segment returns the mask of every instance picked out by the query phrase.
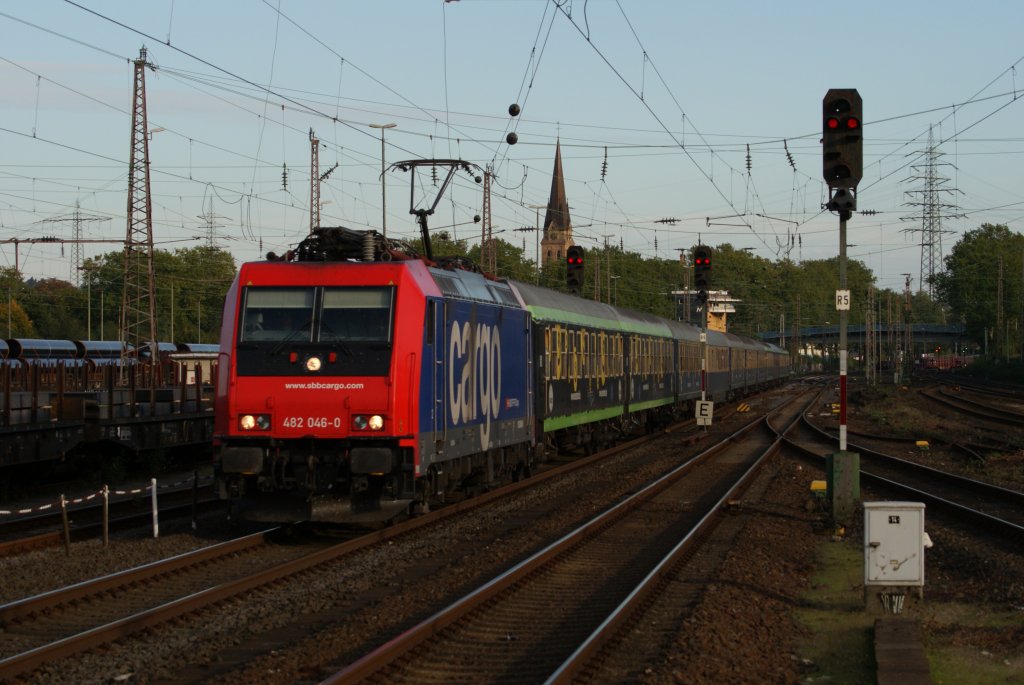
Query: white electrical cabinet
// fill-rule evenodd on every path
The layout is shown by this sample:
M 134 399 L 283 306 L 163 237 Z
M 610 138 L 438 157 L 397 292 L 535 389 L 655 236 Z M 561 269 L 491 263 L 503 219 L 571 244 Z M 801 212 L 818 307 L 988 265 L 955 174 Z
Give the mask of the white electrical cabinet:
M 924 552 L 927 540 L 924 529 L 924 516 L 925 504 L 917 502 L 864 502 L 865 584 L 877 586 L 924 586 Z

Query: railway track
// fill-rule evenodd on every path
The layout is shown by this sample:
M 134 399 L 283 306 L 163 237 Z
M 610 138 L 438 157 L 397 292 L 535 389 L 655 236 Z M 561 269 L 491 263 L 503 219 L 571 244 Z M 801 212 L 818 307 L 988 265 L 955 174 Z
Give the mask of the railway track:
M 942 511 L 974 523 L 989 532 L 996 531 L 1010 539 L 1019 538 L 1024 532 L 1024 493 L 942 471 L 920 464 L 882 453 L 848 441 L 847 450 L 860 454 L 861 478 L 899 494 L 899 498 L 925 502 L 931 511 Z M 821 454 L 838 450 L 838 438 L 814 425 L 804 416 L 801 423 L 804 439 L 789 439 L 792 445 L 801 451 L 810 462 L 820 466 L 823 461 Z
M 781 442 L 766 417 L 751 423 L 503 573 L 324 681 L 333 685 L 360 682 L 417 683 L 446 682 L 569 683 L 605 648 L 610 638 L 630 622 L 649 596 L 679 577 L 681 570 L 751 481 L 764 461 L 778 450 Z M 779 410 L 782 424 L 792 425 L 805 407 L 792 401 Z M 692 602 L 700 591 L 700 582 L 688 587 Z
M 257 578 L 287 569 L 325 547 L 323 542 L 285 546 L 272 544 L 273 529 L 24 599 L 0 606 L 0 621 L 6 638 L 0 649 L 0 681 L 27 672 L 51 660 L 63 658 L 164 622 L 243 591 Z
M 990 403 L 976 401 L 966 397 L 948 388 L 922 389 L 919 394 L 933 402 L 955 410 L 960 413 L 1009 426 L 1018 427 L 1024 427 L 1024 414 L 996 406 Z
M 985 458 L 982 453 L 987 448 L 950 441 L 940 437 L 924 435 L 930 448 L 941 447 L 965 462 L 977 464 L 984 463 Z M 854 430 L 848 430 L 848 436 L 855 440 L 881 443 L 890 445 L 894 443 L 919 449 L 918 445 L 921 440 L 917 437 L 893 436 L 881 436 Z
M 419 620 L 434 616 L 441 603 L 423 604 L 430 609 L 417 615 L 406 610 L 391 611 L 379 616 L 380 609 L 371 609 L 372 605 L 366 606 L 366 590 L 360 590 L 354 579 L 368 573 L 360 563 L 353 561 L 355 551 L 364 550 L 372 556 L 381 558 L 385 565 L 380 568 L 394 567 L 397 578 L 409 578 L 411 572 L 418 578 L 428 576 L 433 580 L 429 585 L 428 595 L 436 595 L 444 586 L 437 583 L 452 583 L 440 579 L 445 576 L 435 574 L 431 569 L 441 570 L 447 568 L 452 554 L 467 561 L 455 561 L 454 568 L 465 569 L 471 551 L 474 559 L 485 558 L 508 558 L 509 566 L 529 555 L 517 556 L 514 550 L 502 551 L 512 539 L 512 530 L 531 530 L 531 536 L 541 536 L 537 523 L 547 522 L 560 507 L 559 502 L 549 496 L 547 500 L 548 507 L 534 511 L 522 509 L 518 504 L 499 504 L 510 495 L 507 491 L 495 491 L 453 505 L 448 509 L 409 522 L 410 528 L 399 526 L 377 532 L 370 536 L 303 555 L 293 563 L 283 563 L 266 569 L 255 578 L 239 572 L 238 578 L 220 583 L 216 589 L 200 590 L 194 586 L 192 594 L 199 598 L 196 603 L 185 602 L 183 597 L 170 598 L 158 607 L 151 607 L 131 617 L 125 616 L 108 622 L 111 632 L 104 636 L 100 626 L 82 628 L 79 632 L 94 633 L 89 637 L 99 644 L 113 640 L 122 641 L 124 637 L 149 627 L 147 636 L 129 642 L 137 643 L 173 641 L 171 632 L 184 632 L 194 636 L 201 634 L 200 627 L 223 620 L 216 617 L 223 613 L 231 613 L 230 606 L 248 606 L 264 613 L 271 610 L 258 608 L 265 603 L 267 592 L 251 592 L 272 583 L 275 587 L 275 595 L 283 585 L 309 586 L 306 594 L 322 592 L 317 586 L 316 575 L 339 578 L 336 582 L 346 597 L 341 602 L 327 603 L 321 615 L 300 617 L 298 609 L 281 616 L 294 616 L 295 626 L 278 629 L 287 634 L 303 633 L 320 625 L 329 626 L 334 622 L 341 621 L 347 625 L 363 625 L 362 632 L 349 632 L 343 643 L 348 645 L 347 650 L 335 644 L 332 653 L 330 643 L 319 636 L 313 640 L 317 645 L 316 656 L 294 657 L 295 663 L 302 664 L 289 680 L 279 678 L 278 682 L 293 682 L 297 679 L 308 680 L 310 672 L 323 674 L 329 671 L 321 662 L 325 659 L 339 659 L 333 670 L 356 663 L 360 658 L 371 652 L 376 645 L 399 639 L 405 628 Z M 606 542 L 603 548 L 612 550 L 611 556 L 593 563 L 601 569 L 607 569 L 615 580 L 601 580 L 595 572 L 593 564 L 585 565 L 577 560 L 577 569 L 584 569 L 575 576 L 575 582 L 569 582 L 553 595 L 547 595 L 547 599 L 537 601 L 541 605 L 558 606 L 562 604 L 583 602 L 581 612 L 566 613 L 556 620 L 557 632 L 561 633 L 566 626 L 573 627 L 579 620 L 579 616 L 590 617 L 588 627 L 581 636 L 578 632 L 576 645 L 550 646 L 557 658 L 549 659 L 553 665 L 550 670 L 541 677 L 540 682 L 560 668 L 563 660 L 590 637 L 618 605 L 601 609 L 606 612 L 604 617 L 589 614 L 590 606 L 610 593 L 620 591 L 620 586 L 626 587 L 622 594 L 631 595 L 630 588 L 638 587 L 645 574 L 652 576 L 650 582 L 663 583 L 646 598 L 647 605 L 657 607 L 663 604 L 664 593 L 673 593 L 672 605 L 691 606 L 697 594 L 686 595 L 687 591 L 697 593 L 701 583 L 714 574 L 715 563 L 707 552 L 701 551 L 700 555 L 691 558 L 705 564 L 697 572 L 690 568 L 691 576 L 678 575 L 677 569 L 682 568 L 685 575 L 686 564 L 666 565 L 657 573 L 644 571 L 638 572 L 625 560 L 635 556 L 641 557 L 646 554 L 648 569 L 654 569 L 662 558 L 669 555 L 666 548 L 683 536 L 684 517 L 698 518 L 694 508 L 700 497 L 710 501 L 718 495 L 712 495 L 707 481 L 698 480 L 693 470 L 684 480 L 696 486 L 698 493 L 690 496 L 678 491 L 667 491 L 655 496 L 651 501 L 637 506 L 637 516 L 647 516 L 638 523 L 622 523 L 617 537 L 613 537 L 611 543 Z M 199 660 L 191 667 L 188 655 L 183 655 L 173 668 L 177 674 L 171 678 L 165 669 L 157 681 L 168 685 L 193 681 L 199 678 L 214 677 L 219 673 L 244 673 L 243 679 L 249 676 L 257 680 L 261 659 L 260 655 L 266 653 L 268 643 L 276 649 L 283 649 L 281 643 L 269 643 L 265 637 L 254 635 L 230 650 L 228 658 L 221 649 L 217 651 L 218 656 L 215 665 Z M 585 499 L 584 491 L 576 491 L 574 481 L 581 478 L 573 473 L 584 473 L 606 483 L 611 477 L 610 473 L 601 474 L 607 467 L 601 463 L 608 455 L 594 455 L 543 474 L 539 474 L 516 485 L 517 489 L 525 491 L 548 482 L 549 492 L 556 493 L 569 500 Z M 607 643 L 609 632 L 603 632 L 601 637 L 596 637 L 596 652 L 592 651 L 583 657 L 587 665 L 582 666 L 584 675 L 595 669 L 605 668 L 597 664 L 627 663 L 638 658 L 641 665 L 646 657 L 651 664 L 653 657 L 649 654 L 642 656 L 636 645 L 646 642 L 629 636 L 629 643 L 636 654 L 609 653 L 607 645 L 617 643 L 617 639 Z M 480 523 L 467 523 L 468 529 L 459 527 L 460 515 L 479 509 L 484 520 L 490 520 L 489 526 L 501 521 L 508 526 L 487 534 L 483 540 L 465 538 L 466 542 L 461 542 L 467 533 L 458 531 L 479 530 Z M 754 514 L 743 515 L 742 497 L 735 495 L 727 496 L 718 497 L 739 516 L 719 516 L 715 521 L 717 537 L 731 525 L 738 525 Z M 384 592 L 389 606 L 409 601 L 413 597 L 421 595 L 426 588 L 421 586 L 419 592 L 409 588 L 410 594 L 395 595 L 398 587 L 395 580 L 386 580 L 386 576 L 377 576 L 371 586 L 379 588 L 376 592 Z M 503 639 L 487 643 L 493 648 L 511 652 L 518 650 L 526 635 L 507 628 Z M 654 618 L 637 618 L 636 610 L 643 611 L 643 607 L 624 609 L 623 618 L 610 621 L 608 630 L 616 630 L 612 624 L 634 626 L 653 624 L 656 620 L 657 610 Z M 662 441 L 677 445 L 675 451 L 678 455 L 678 446 L 682 441 L 699 440 L 705 443 L 714 439 L 714 434 L 700 432 L 686 433 L 684 428 L 682 435 L 676 434 L 666 441 L 664 434 L 660 434 Z M 28 657 L 37 659 L 36 664 L 51 665 L 61 660 L 60 651 L 47 654 L 35 650 L 46 649 L 45 644 L 34 647 L 30 647 L 27 652 L 36 652 Z M 426 557 L 417 562 L 409 554 L 408 548 L 400 557 L 393 557 L 387 552 L 392 544 L 396 546 L 409 546 L 411 541 L 411 548 L 422 548 Z M 736 453 L 725 457 L 726 462 L 733 461 L 737 463 L 718 465 L 716 477 L 728 480 L 723 472 L 729 469 L 739 470 L 743 468 Z M 775 441 L 775 436 L 759 423 L 757 427 L 748 429 L 758 434 L 761 446 Z M 432 551 L 430 544 L 423 542 L 431 536 L 436 536 L 457 544 L 444 547 L 444 551 Z M 647 438 L 622 446 L 614 450 L 622 455 L 623 467 L 627 468 L 625 456 L 651 438 Z M 92 649 L 83 643 L 70 647 L 66 637 L 56 641 L 62 643 L 57 649 L 69 649 L 68 654 L 81 654 L 81 649 Z M 497 577 L 506 567 L 495 567 L 494 572 L 481 577 L 479 582 Z M 83 606 L 89 606 L 94 600 L 66 600 L 58 606 L 71 605 L 81 602 Z M 645 551 L 634 555 L 629 551 L 628 544 L 639 544 Z M 834 450 L 834 445 L 826 441 L 824 450 L 819 444 L 818 453 Z M 33 619 L 12 619 L 12 625 L 32 623 Z M 25 675 L 37 666 L 26 666 L 14 670 Z M 10 671 L 0 670 L 0 680 L 11 678 Z M 645 548 L 643 541 L 645 535 L 653 535 L 653 541 Z M 94 649 L 86 663 L 94 663 L 98 656 Z M 466 634 L 466 639 L 476 639 L 480 636 L 471 631 Z M 281 667 L 280 656 L 271 659 L 276 668 Z M 423 565 L 427 558 L 436 560 L 436 566 Z M 643 592 L 637 591 L 637 601 L 644 605 Z M 420 652 L 418 647 L 412 660 L 418 665 Z M 164 629 L 164 625 L 181 625 L 178 630 Z M 675 526 L 661 527 L 666 520 L 675 521 Z M 43 615 L 64 610 L 41 609 Z M 157 609 L 163 610 L 165 604 L 169 613 L 162 615 L 156 613 Z M 166 623 L 172 615 L 179 617 L 172 624 Z M 636 488 L 627 485 L 626 493 L 632 494 Z M 604 682 L 615 682 L 617 677 L 603 678 Z M 662 545 L 657 554 L 650 550 L 657 545 Z M 921 499 L 925 497 L 900 495 L 904 498 Z M 939 505 L 929 503 L 929 511 L 936 509 Z M 449 601 L 455 601 L 462 591 L 450 597 Z M 436 525 L 446 520 L 450 522 L 447 527 Z M 486 513 L 494 504 L 498 505 L 493 513 Z M 512 670 L 520 671 L 520 663 L 516 662 Z M 620 594 L 618 604 L 624 604 L 625 598 Z M 786 421 L 773 420 L 772 424 L 790 423 Z M 710 454 L 715 451 L 712 447 L 701 454 Z M 551 540 L 564 534 L 564 528 L 560 534 L 546 539 Z M 0 661 L 0 667 L 8 668 L 9 664 Z M 17 635 L 16 631 L 6 628 L 7 633 Z M 370 620 L 362 616 L 364 607 Z M 414 537 L 405 534 L 414 531 L 418 532 Z M 252 662 L 254 670 L 245 671 Z M 526 622 L 531 625 L 540 623 L 534 620 Z M 67 673 L 69 669 L 62 668 L 59 673 Z M 503 677 L 498 677 L 495 682 L 504 682 Z M 803 414 L 799 407 L 790 408 Z M 238 598 L 230 602 L 224 601 L 231 597 Z M 696 534 L 691 537 L 696 541 L 700 536 Z M 617 496 L 608 501 L 620 501 Z M 462 552 L 458 551 L 463 545 L 467 548 Z M 212 604 L 216 604 L 217 608 L 206 608 Z M 718 543 L 727 549 L 727 543 Z M 672 625 L 677 626 L 681 623 L 677 620 Z M 657 645 L 651 645 L 651 649 L 657 650 Z M 734 420 L 738 423 L 741 417 L 737 416 Z M 665 599 L 664 604 L 669 604 L 670 600 Z M 300 678 L 299 672 L 307 674 Z M 617 535 L 609 530 L 608 535 Z M 338 656 L 323 656 L 331 653 Z M 63 677 L 68 681 L 74 678 Z M 6 625 L 6 619 L 0 619 Z M 115 653 L 125 649 L 121 647 Z M 290 564 L 290 569 L 283 568 Z M 656 442 L 660 437 L 654 436 Z M 817 463 L 821 463 L 819 455 Z M 261 554 L 253 551 L 253 555 Z M 449 671 L 447 677 L 453 675 Z
M 306 593 L 327 597 L 316 576 L 332 577 L 344 600 L 325 603 L 321 615 L 302 615 L 297 607 L 287 614 L 276 608 L 281 617 L 293 616 L 294 625 L 281 624 L 277 634 L 295 635 L 339 623 L 348 627 L 339 638 L 308 632 L 312 651 L 304 654 L 301 648 L 282 661 L 281 651 L 288 644 L 257 634 L 231 642 L 231 649 L 216 648 L 217 660 L 213 663 L 199 659 L 193 663 L 185 653 L 172 663 L 173 676 L 168 674 L 166 661 L 157 669 L 154 682 L 172 685 L 233 673 L 236 682 L 259 680 L 259 674 L 272 663 L 275 672 L 291 674 L 275 676 L 275 682 L 314 682 L 328 672 L 356 664 L 377 645 L 401 641 L 409 625 L 439 615 L 438 608 L 456 601 L 468 585 L 441 604 L 439 594 L 461 586 L 448 577 L 454 569 L 464 584 L 481 559 L 506 559 L 506 564 L 479 578 L 480 583 L 502 576 L 504 570 L 527 557 L 516 553 L 512 530 L 529 530 L 535 540 L 562 539 L 569 528 L 550 527 L 561 532 L 545 539 L 540 522 L 546 523 L 565 505 L 549 495 L 538 498 L 549 506 L 535 510 L 523 508 L 523 503 L 507 502 L 508 492 L 495 491 L 410 522 L 412 528 L 403 530 L 401 526 L 305 555 L 286 573 L 277 567 L 265 569 L 257 578 L 247 576 L 219 584 L 216 590 L 192 592 L 203 601 L 189 605 L 181 598 L 163 602 L 180 618 L 172 623 L 153 614 L 111 621 L 119 631 L 115 637 L 96 636 L 99 641 L 120 640 L 152 621 L 148 634 L 108 652 L 117 655 L 118 671 L 94 671 L 100 673 L 125 672 L 125 650 L 157 651 L 150 644 L 174 643 L 175 634 L 188 633 L 192 640 L 206 640 L 201 629 L 210 623 L 238 621 L 229 617 L 236 607 L 247 607 L 258 615 L 274 610 L 266 605 L 268 592 L 251 592 L 272 582 L 275 596 L 287 585 L 299 585 Z M 594 561 L 585 562 L 583 549 L 572 552 L 575 562 L 568 562 L 569 572 L 549 595 L 523 588 L 513 583 L 511 591 L 540 593 L 534 604 L 542 609 L 572 605 L 579 609 L 552 616 L 547 633 L 561 634 L 574 631 L 576 642 L 539 643 L 515 624 L 506 624 L 505 632 L 495 640 L 493 632 L 464 631 L 462 644 L 479 640 L 482 651 L 523 654 L 523 643 L 532 640 L 540 646 L 491 681 L 496 682 L 541 682 L 559 672 L 573 653 L 581 649 L 577 664 L 563 667 L 575 679 L 587 680 L 593 672 L 601 682 L 618 682 L 622 673 L 636 673 L 637 664 L 654 663 L 663 644 L 654 642 L 658 632 L 639 641 L 633 633 L 656 625 L 665 606 L 692 607 L 708 577 L 712 577 L 730 546 L 721 537 L 731 527 L 746 525 L 756 513 L 744 510 L 744 499 L 755 495 L 726 494 L 722 489 L 712 493 L 710 483 L 735 484 L 735 474 L 749 470 L 754 446 L 745 445 L 740 452 L 731 449 L 717 456 L 724 461 L 713 465 L 714 446 L 696 456 L 707 463 L 697 463 L 683 480 L 697 490 L 689 494 L 668 484 L 650 499 L 633 506 L 632 522 L 593 524 L 594 550 L 605 550 L 605 557 L 594 552 Z M 541 484 L 540 490 L 559 494 L 567 500 L 580 500 L 585 491 L 575 489 L 584 474 L 606 484 L 618 480 L 601 461 L 604 455 L 595 455 L 516 484 L 524 491 Z M 706 548 L 688 558 L 701 566 L 686 565 L 687 551 L 679 550 L 679 563 L 665 560 L 685 532 L 704 519 L 713 528 L 718 549 Z M 761 420 L 747 428 L 760 449 L 779 441 L 766 425 L 790 425 L 795 414 L 804 412 L 799 406 L 790 405 L 790 417 L 768 422 Z M 477 670 L 472 651 L 442 662 L 443 668 L 472 668 L 474 681 L 487 680 L 486 671 Z M 375 575 L 352 554 L 359 549 L 380 561 L 382 568 L 393 568 L 396 576 Z M 435 667 L 422 665 L 421 655 L 429 653 L 423 645 L 414 650 L 410 668 L 424 668 L 412 680 L 423 683 Z M 678 456 L 679 437 L 712 442 L 715 433 L 661 436 L 661 442 L 673 445 Z M 374 578 L 371 584 L 388 606 L 378 605 L 355 580 L 361 576 Z M 48 668 L 41 676 L 73 681 L 76 668 L 69 663 L 56 672 Z M 468 538 L 469 531 L 480 531 L 481 521 L 506 524 L 482 539 Z M 723 506 L 727 513 L 702 517 L 696 503 L 706 504 L 713 500 Z M 399 591 L 396 581 L 413 577 L 429 577 L 431 582 Z M 538 659 L 547 664 L 538 679 L 518 679 Z M 647 440 L 619 447 L 621 468 L 631 468 L 627 456 Z M 508 620 L 519 620 L 531 630 L 545 625 L 537 618 L 521 619 L 515 609 Z M 94 668 L 102 657 L 94 649 L 87 659 L 73 660 Z M 418 612 L 395 606 L 413 602 L 417 597 L 428 610 Z M 432 536 L 449 541 L 442 551 L 427 541 Z M 644 558 L 647 568 L 635 569 L 630 559 Z M 439 681 L 454 678 L 452 670 L 441 670 Z M 459 516 L 479 509 L 477 522 Z M 42 662 L 48 666 L 61 660 L 52 654 Z M 714 467 L 715 474 L 697 477 L 706 467 Z M 409 554 L 416 548 L 425 555 L 418 561 Z M 685 536 L 692 541 L 700 541 L 701 533 Z M 631 497 L 638 488 L 627 485 L 625 490 Z M 608 667 L 617 668 L 618 675 L 607 675 Z M 0 671 L 0 681 L 10 677 L 10 672 Z M 681 625 L 677 615 L 670 627 L 674 629 Z M 646 592 L 639 589 L 644 582 L 652 584 Z M 539 572 L 543 575 L 560 576 L 552 572 Z M 612 495 L 608 502 L 623 500 Z M 627 650 L 614 645 L 630 644 Z M 326 666 L 336 659 L 334 669 Z M 218 608 L 201 608 L 214 603 Z M 266 654 L 273 647 L 276 656 Z M 387 679 L 401 679 L 389 673 Z M 621 637 L 628 628 L 629 638 Z M 447 519 L 445 526 L 435 524 Z M 733 437 L 732 446 L 741 438 Z
M 601 455 L 595 455 L 535 476 L 501 491 L 495 491 L 413 520 L 267 568 L 254 576 L 236 571 L 225 574 L 238 576 L 201 589 L 200 584 L 166 596 L 162 604 L 145 607 L 140 613 L 122 616 L 100 626 L 91 624 L 74 635 L 57 636 L 62 631 L 54 629 L 51 641 L 45 644 L 34 644 L 27 636 L 8 644 L 8 656 L 0 664 L 0 680 L 28 672 L 44 664 L 51 665 L 59 659 L 114 639 L 120 639 L 150 627 L 159 625 L 175 617 L 190 621 L 197 620 L 202 609 L 272 583 L 290 582 L 296 585 L 304 585 L 297 576 L 315 569 L 323 575 L 338 576 L 336 572 L 327 571 L 335 561 L 376 545 L 387 545 L 414 531 L 424 531 L 447 519 L 453 519 L 470 510 L 486 508 L 509 498 L 509 492 L 538 487 L 550 479 L 571 479 L 576 471 L 587 471 L 595 462 L 632 449 L 664 434 L 660 433 L 618 447 Z M 16 636 L 18 627 L 31 624 L 24 617 L 55 610 L 28 609 L 29 604 L 13 603 L 0 616 L 9 634 Z M 82 600 L 57 599 L 58 595 L 48 593 L 47 601 L 61 608 L 70 602 L 87 606 Z M 672 437 L 674 445 L 706 437 L 706 433 L 696 433 Z M 344 608 L 331 612 L 332 616 L 344 615 Z M 545 502 L 553 508 L 557 503 L 549 499 Z M 12 654 L 19 645 L 24 647 L 18 654 Z M 357 607 L 361 601 L 356 597 L 352 600 Z M 190 676 L 184 675 L 182 682 L 189 682 Z M 186 614 L 197 617 L 185 619 Z
M 942 374 L 937 374 L 928 378 L 927 380 L 948 387 L 960 388 L 981 394 L 988 397 L 1003 398 L 1015 404 L 1020 402 L 1024 396 L 1024 389 L 1020 385 L 1009 383 L 1004 383 L 991 379 L 979 379 L 957 374 L 950 377 Z

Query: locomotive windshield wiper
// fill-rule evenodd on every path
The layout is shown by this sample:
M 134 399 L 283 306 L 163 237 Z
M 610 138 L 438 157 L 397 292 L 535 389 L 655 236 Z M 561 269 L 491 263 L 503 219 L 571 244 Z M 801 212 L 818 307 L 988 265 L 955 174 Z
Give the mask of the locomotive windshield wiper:
M 308 331 L 312 325 L 312 317 L 300 326 L 292 331 L 275 345 L 270 352 L 271 356 L 279 354 L 288 343 L 295 342 L 298 340 L 299 335 L 305 331 Z
M 347 355 L 353 359 L 355 355 L 351 348 L 345 341 L 338 337 L 336 333 L 323 319 L 320 326 L 320 336 L 322 340 L 324 332 L 333 334 L 333 339 L 329 341 L 331 347 L 339 348 Z

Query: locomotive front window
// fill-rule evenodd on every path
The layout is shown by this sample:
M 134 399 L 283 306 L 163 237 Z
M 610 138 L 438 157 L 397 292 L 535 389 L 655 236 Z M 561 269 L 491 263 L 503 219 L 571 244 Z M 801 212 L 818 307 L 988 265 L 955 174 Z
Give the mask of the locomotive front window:
M 391 326 L 392 288 L 325 288 L 324 292 L 319 334 L 319 341 L 324 342 L 391 342 Z
M 389 373 L 394 333 L 393 312 L 395 288 L 390 286 L 366 287 L 313 286 L 305 287 L 268 286 L 250 286 L 245 289 L 244 304 L 240 313 L 236 371 L 239 376 L 277 376 L 314 374 L 320 376 L 381 376 Z M 311 356 L 319 362 L 313 367 L 305 365 Z
M 280 341 L 310 341 L 312 333 L 314 288 L 248 288 L 246 295 L 245 308 L 242 314 L 242 327 L 241 342 Z

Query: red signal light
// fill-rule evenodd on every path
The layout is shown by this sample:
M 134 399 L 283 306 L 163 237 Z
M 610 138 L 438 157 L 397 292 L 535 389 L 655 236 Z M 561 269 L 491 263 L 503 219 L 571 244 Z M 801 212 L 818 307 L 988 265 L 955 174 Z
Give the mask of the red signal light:
M 567 284 L 571 292 L 578 294 L 583 287 L 584 273 L 584 252 L 582 248 L 574 245 L 568 248 L 566 256 L 566 270 Z
M 862 100 L 856 89 L 829 89 L 822 103 L 823 143 L 823 177 L 831 189 L 840 189 L 847 190 L 856 188 L 862 177 L 863 154 L 862 149 Z M 830 205 L 833 200 L 830 193 Z
M 698 290 L 705 291 L 711 286 L 712 254 L 711 248 L 704 245 L 699 245 L 694 248 L 694 282 L 695 286 Z

